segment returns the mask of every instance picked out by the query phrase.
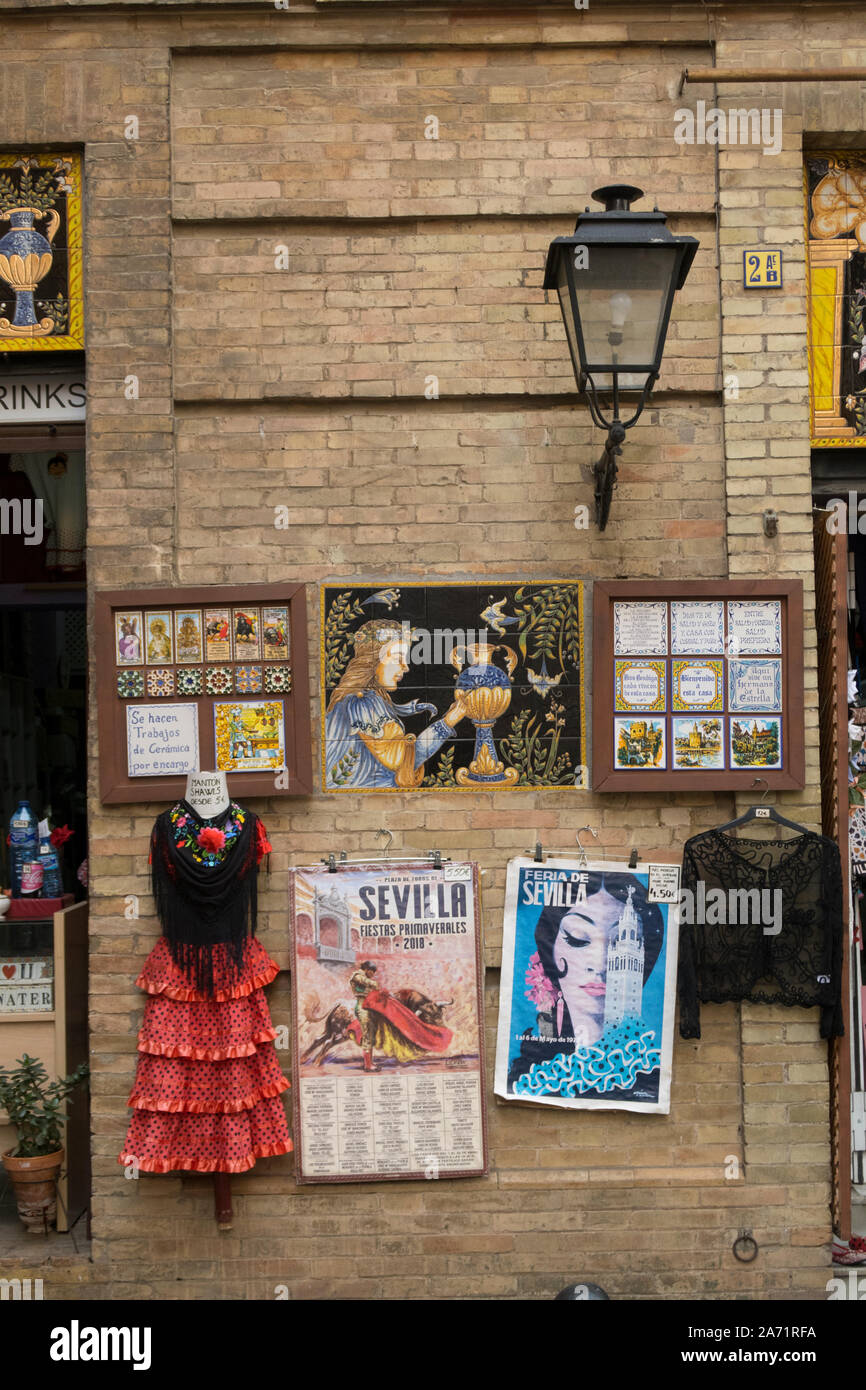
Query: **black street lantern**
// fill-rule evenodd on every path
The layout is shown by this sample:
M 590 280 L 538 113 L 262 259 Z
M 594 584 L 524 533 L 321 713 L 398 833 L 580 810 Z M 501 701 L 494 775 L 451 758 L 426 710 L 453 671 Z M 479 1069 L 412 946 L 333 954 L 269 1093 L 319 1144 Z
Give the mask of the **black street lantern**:
M 578 389 L 585 391 L 594 423 L 609 431 L 604 453 L 594 468 L 596 519 L 601 531 L 606 527 L 617 469 L 616 462 L 627 429 L 637 422 L 658 377 L 674 294 L 684 283 L 700 243 L 693 237 L 672 235 L 666 225 L 666 215 L 660 212 L 631 212 L 630 203 L 644 196 L 640 188 L 614 184 L 597 190 L 591 196 L 606 206 L 603 212 L 587 210 L 578 217 L 573 236 L 554 238 L 548 252 L 543 288 L 557 290 Z M 636 412 L 625 422 L 619 417 L 621 391 L 640 391 Z M 599 391 L 612 391 L 612 420 L 605 419 L 599 401 Z

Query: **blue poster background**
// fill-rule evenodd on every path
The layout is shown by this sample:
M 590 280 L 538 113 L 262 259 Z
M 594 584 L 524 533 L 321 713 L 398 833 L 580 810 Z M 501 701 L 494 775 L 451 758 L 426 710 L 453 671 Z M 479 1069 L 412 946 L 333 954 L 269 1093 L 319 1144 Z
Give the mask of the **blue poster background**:
M 554 1101 L 564 1105 L 628 1103 L 628 1108 L 667 1108 L 661 1085 L 663 1062 L 669 1079 L 670 1025 L 666 1028 L 665 1007 L 673 1008 L 670 945 L 667 904 L 648 902 L 648 873 L 592 864 L 583 869 L 521 863 L 510 866 L 505 940 L 510 959 L 503 959 L 503 971 L 511 969 L 511 1002 L 508 1020 L 501 1018 L 500 1029 L 507 1027 L 507 1039 L 500 1038 L 497 1060 L 497 1092 L 514 1099 Z

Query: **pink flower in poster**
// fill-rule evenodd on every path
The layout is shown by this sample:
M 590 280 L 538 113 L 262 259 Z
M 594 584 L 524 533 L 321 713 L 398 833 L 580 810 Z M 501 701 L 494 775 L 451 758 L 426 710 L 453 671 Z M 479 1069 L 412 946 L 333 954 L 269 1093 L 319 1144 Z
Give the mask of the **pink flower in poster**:
M 539 1011 L 548 1011 L 553 1007 L 557 994 L 545 973 L 537 951 L 530 959 L 529 965 L 525 977 L 525 982 L 528 987 L 525 996 L 533 1002 Z

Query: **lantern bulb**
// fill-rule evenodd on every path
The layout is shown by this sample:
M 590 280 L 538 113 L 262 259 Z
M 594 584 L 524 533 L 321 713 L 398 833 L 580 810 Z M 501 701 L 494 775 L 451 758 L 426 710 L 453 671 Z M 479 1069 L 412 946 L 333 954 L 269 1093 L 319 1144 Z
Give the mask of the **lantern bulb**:
M 612 328 L 616 330 L 622 330 L 625 324 L 632 306 L 631 296 L 624 292 L 617 292 L 610 297 L 611 320 Z

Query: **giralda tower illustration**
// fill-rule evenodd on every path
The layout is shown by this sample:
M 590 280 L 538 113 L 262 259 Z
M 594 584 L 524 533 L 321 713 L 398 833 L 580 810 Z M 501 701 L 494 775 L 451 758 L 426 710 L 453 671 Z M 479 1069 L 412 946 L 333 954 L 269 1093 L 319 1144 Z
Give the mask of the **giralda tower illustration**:
M 614 937 L 608 946 L 604 1024 L 605 1029 L 616 1025 L 629 1017 L 640 1018 L 642 1011 L 642 997 L 644 962 L 644 942 L 641 922 L 633 903 L 634 887 L 629 887 L 627 900 Z

